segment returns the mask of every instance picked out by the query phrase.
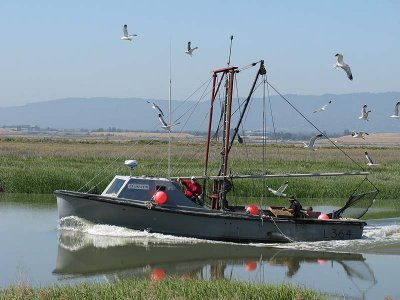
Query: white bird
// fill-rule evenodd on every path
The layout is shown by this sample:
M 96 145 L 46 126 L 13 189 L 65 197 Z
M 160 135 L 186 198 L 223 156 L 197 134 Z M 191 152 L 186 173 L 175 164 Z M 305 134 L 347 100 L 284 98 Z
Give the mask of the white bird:
M 148 101 L 146 100 L 147 103 L 152 104 L 152 108 L 159 111 L 159 112 L 163 117 L 164 115 L 164 114 L 160 107 L 156 104 L 153 102 Z
M 367 112 L 367 105 L 365 104 L 362 109 L 361 114 L 359 117 L 359 119 L 360 119 L 364 120 L 369 121 L 368 116 L 371 111 L 372 110 L 368 110 Z
M 333 66 L 336 68 L 341 68 L 345 71 L 347 75 L 350 80 L 353 80 L 353 78 L 351 70 L 348 64 L 344 63 L 343 59 L 343 55 L 338 53 L 338 54 L 335 55 L 337 59 L 337 61 L 335 65 Z
M 283 193 L 286 189 L 288 186 L 288 182 L 286 181 L 283 185 L 276 190 L 273 189 L 269 187 L 268 188 L 269 191 L 276 196 L 282 197 L 281 196 L 285 197 L 287 195 Z
M 120 38 L 123 40 L 127 40 L 132 41 L 133 37 L 136 36 L 137 36 L 137 34 L 129 35 L 128 30 L 128 26 L 125 24 L 123 27 L 123 37 Z
M 364 135 L 369 135 L 368 133 L 363 131 L 358 131 L 360 132 L 353 131 L 351 135 L 352 135 L 353 138 L 360 138 L 365 139 Z
M 327 106 L 333 101 L 330 100 L 329 102 L 320 108 L 314 111 L 313 113 L 321 112 L 326 110 Z
M 323 134 L 319 134 L 311 138 L 308 144 L 304 142 L 303 141 L 304 147 L 305 148 L 313 150 L 317 150 L 316 149 L 314 146 L 316 140 L 323 137 Z
M 177 125 L 181 123 L 180 122 L 172 124 L 167 124 L 164 119 L 162 115 L 160 114 L 158 114 L 158 116 L 162 126 L 161 126 L 164 130 L 171 131 L 172 127 L 173 127 Z
M 400 117 L 399 115 L 400 101 L 396 103 L 394 109 L 394 115 L 390 116 L 390 117 L 399 119 Z
M 198 47 L 191 48 L 191 42 L 189 41 L 187 45 L 187 51 L 185 51 L 185 53 L 190 55 L 191 57 L 192 55 L 194 50 L 198 49 Z
M 368 162 L 367 165 L 370 166 L 378 166 L 381 164 L 374 163 L 370 156 L 369 156 L 368 152 L 365 152 L 365 155 Z

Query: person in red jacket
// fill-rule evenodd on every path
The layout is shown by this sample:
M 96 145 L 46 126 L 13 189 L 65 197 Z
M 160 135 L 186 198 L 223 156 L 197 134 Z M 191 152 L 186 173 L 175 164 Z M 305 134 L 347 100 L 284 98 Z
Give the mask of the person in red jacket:
M 197 180 L 193 175 L 190 180 L 186 180 L 180 179 L 178 177 L 178 181 L 182 183 L 185 187 L 186 188 L 185 192 L 185 196 L 192 200 L 192 201 L 197 202 L 197 201 L 199 197 L 202 193 L 202 189 L 201 185 L 197 182 Z

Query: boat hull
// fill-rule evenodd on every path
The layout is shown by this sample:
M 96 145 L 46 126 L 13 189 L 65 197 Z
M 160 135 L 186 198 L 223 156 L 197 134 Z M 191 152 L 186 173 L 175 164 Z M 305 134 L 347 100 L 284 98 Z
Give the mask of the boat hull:
M 125 227 L 137 230 L 145 230 L 151 232 L 203 239 L 239 242 L 243 243 L 256 242 L 266 243 L 300 241 L 346 240 L 362 238 L 363 228 L 367 223 L 357 220 L 329 220 L 307 219 L 274 218 L 267 216 L 252 216 L 241 213 L 217 211 L 204 208 L 198 209 L 183 207 L 154 206 L 149 203 L 82 193 L 63 191 L 56 191 L 59 219 L 72 216 L 79 217 L 98 224 L 106 224 Z

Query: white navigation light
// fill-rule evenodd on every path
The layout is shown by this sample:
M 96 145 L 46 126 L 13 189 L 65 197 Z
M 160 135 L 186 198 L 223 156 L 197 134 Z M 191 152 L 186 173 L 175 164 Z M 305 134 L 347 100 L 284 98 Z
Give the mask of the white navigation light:
M 136 160 L 125 160 L 124 165 L 130 169 L 130 175 L 132 175 L 132 171 L 136 168 L 138 164 Z

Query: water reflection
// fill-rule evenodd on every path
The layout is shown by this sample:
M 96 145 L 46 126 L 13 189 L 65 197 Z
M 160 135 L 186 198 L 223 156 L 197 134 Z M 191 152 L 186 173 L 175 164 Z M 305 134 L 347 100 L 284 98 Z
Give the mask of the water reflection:
M 149 237 L 114 237 L 94 235 L 78 231 L 72 231 L 60 230 L 58 242 L 58 252 L 55 272 L 59 279 L 77 277 L 103 276 L 108 281 L 113 281 L 131 277 L 149 278 L 156 281 L 162 280 L 167 276 L 179 276 L 183 278 L 198 278 L 206 280 L 216 278 L 233 279 L 243 281 L 270 283 L 287 283 L 300 284 L 330 294 L 351 296 L 361 298 L 376 282 L 373 272 L 366 263 L 362 254 L 346 253 L 339 253 L 277 248 L 221 243 L 212 243 L 201 241 L 177 242 L 160 242 L 160 239 Z

